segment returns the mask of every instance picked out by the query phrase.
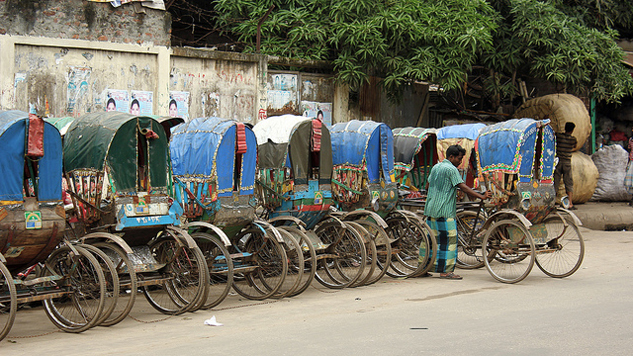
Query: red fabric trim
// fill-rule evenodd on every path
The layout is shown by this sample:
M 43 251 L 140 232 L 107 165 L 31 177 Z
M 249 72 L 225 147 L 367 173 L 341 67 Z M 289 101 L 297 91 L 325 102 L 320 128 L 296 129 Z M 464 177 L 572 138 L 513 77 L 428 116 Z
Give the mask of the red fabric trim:
M 246 140 L 245 127 L 244 123 L 236 123 L 236 153 L 239 154 L 243 154 L 247 152 L 247 145 Z
M 313 119 L 312 122 L 312 128 L 311 151 L 314 152 L 319 152 L 321 148 L 321 133 L 322 123 L 321 121 L 317 119 Z
M 40 158 L 44 156 L 44 149 L 43 145 L 44 133 L 44 120 L 41 118 L 33 114 L 29 114 L 28 140 L 27 147 L 27 156 L 31 158 Z

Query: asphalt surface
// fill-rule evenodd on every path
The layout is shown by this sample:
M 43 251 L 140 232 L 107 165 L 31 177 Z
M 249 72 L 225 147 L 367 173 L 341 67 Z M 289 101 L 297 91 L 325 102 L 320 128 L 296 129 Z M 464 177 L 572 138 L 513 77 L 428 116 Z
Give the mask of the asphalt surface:
M 436 278 L 396 279 L 385 277 L 374 285 L 351 289 L 329 290 L 317 284 L 295 298 L 258 302 L 245 300 L 233 295 L 213 310 L 166 317 L 156 312 L 140 297 L 129 318 L 112 327 L 97 327 L 80 334 L 70 334 L 57 331 L 40 307 L 18 311 L 15 325 L 8 337 L 0 343 L 0 355 L 208 355 L 212 354 L 235 355 L 460 355 L 594 355 L 598 354 L 629 355 L 633 347 L 633 232 L 612 232 L 594 231 L 582 228 L 586 246 L 585 260 L 577 273 L 566 279 L 554 279 L 546 276 L 535 267 L 531 274 L 519 284 L 509 285 L 496 282 L 485 269 L 457 272 L 465 277 L 461 282 Z M 206 326 L 203 322 L 213 316 L 224 326 Z

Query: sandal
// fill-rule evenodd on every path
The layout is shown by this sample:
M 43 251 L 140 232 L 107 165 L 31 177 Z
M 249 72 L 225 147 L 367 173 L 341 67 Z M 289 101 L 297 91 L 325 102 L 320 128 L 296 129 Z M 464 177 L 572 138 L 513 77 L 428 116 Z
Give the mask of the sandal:
M 445 275 L 440 274 L 439 278 L 444 279 L 448 279 L 459 280 L 463 279 L 463 277 L 455 274 L 452 272 L 449 273 Z

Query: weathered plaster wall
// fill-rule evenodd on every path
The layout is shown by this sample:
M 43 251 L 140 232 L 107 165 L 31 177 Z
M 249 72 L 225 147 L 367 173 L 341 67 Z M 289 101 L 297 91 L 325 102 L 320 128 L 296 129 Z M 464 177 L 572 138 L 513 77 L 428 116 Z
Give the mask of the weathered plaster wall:
M 147 43 L 162 46 L 170 46 L 171 16 L 167 11 L 156 10 L 140 6 L 126 5 L 115 8 L 108 3 L 101 3 L 82 0 L 0 0 L 0 34 L 18 35 L 55 38 L 78 39 L 117 43 Z

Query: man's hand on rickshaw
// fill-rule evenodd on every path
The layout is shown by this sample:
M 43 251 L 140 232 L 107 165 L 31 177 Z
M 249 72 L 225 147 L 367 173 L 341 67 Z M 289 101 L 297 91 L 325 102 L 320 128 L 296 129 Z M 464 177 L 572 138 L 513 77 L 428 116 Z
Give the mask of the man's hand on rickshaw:
M 486 200 L 491 198 L 492 196 L 492 192 L 489 190 L 488 190 L 483 193 L 484 198 L 482 198 L 482 200 Z

